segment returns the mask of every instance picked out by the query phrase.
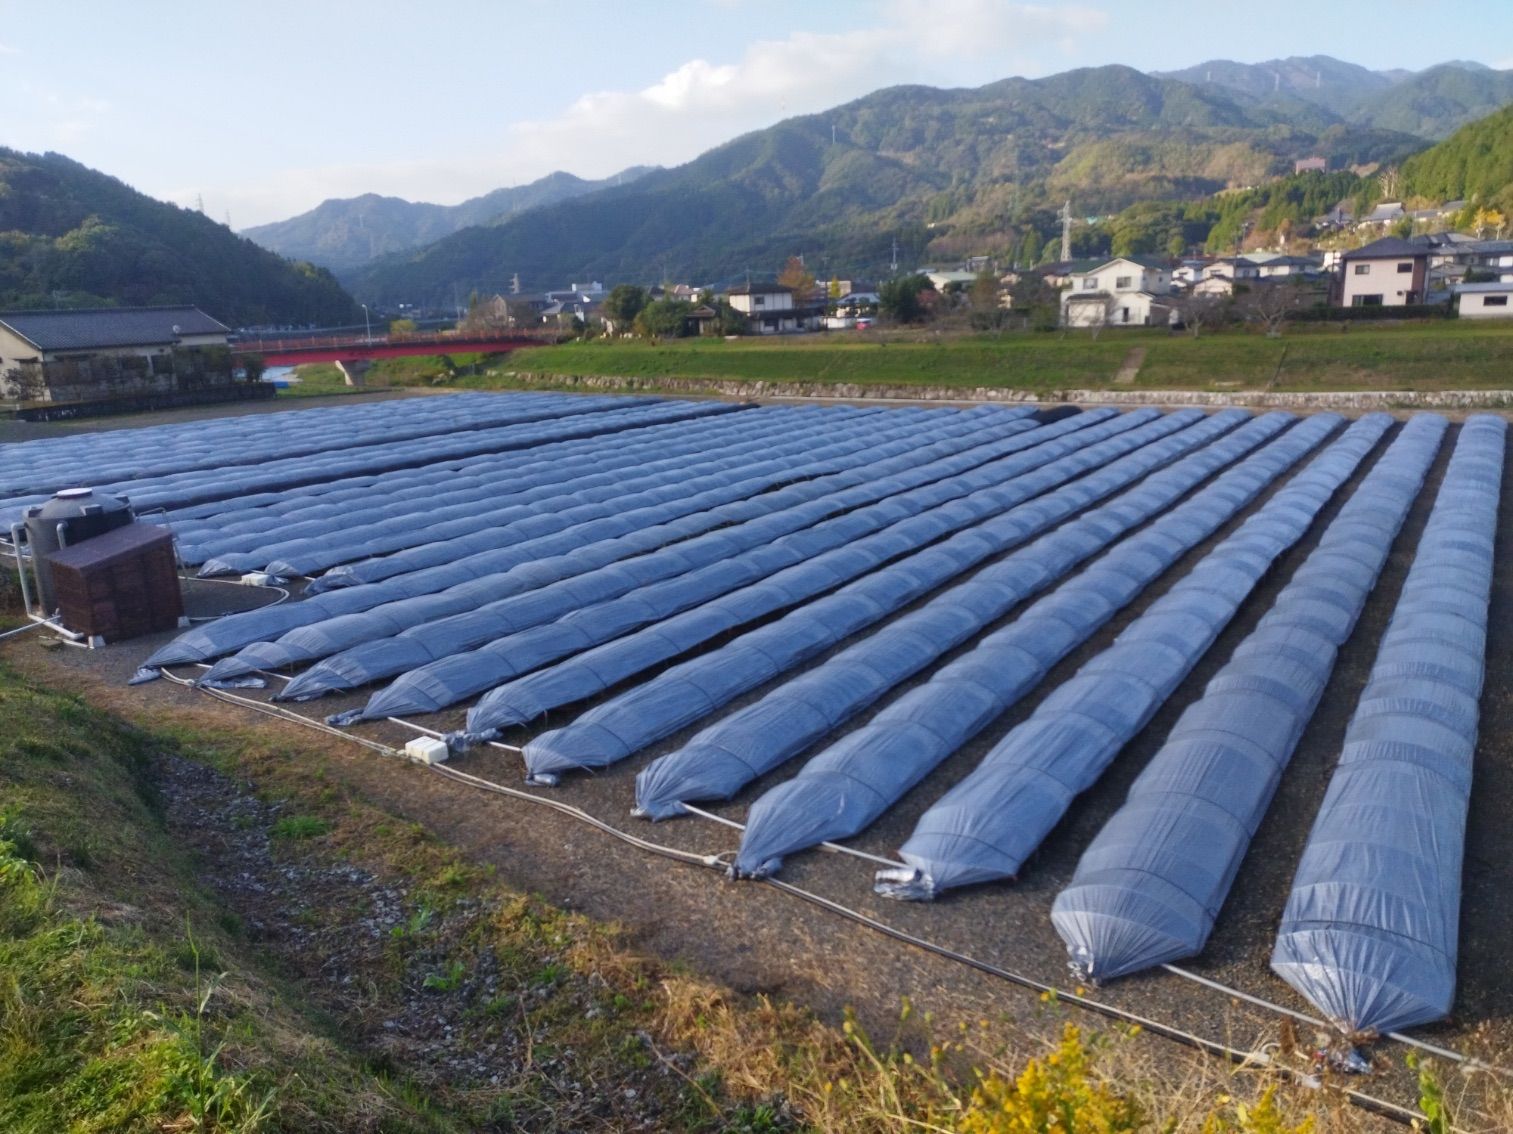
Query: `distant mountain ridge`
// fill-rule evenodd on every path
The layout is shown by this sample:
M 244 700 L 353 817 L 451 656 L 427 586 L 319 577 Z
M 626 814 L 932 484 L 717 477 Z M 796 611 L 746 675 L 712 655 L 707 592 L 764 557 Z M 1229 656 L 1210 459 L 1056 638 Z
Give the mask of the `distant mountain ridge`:
M 1402 132 L 1435 141 L 1513 101 L 1513 71 L 1499 71 L 1483 64 L 1464 60 L 1449 61 L 1418 72 L 1399 70 L 1375 71 L 1324 55 L 1270 60 L 1254 64 L 1215 59 L 1176 71 L 1155 73 L 1160 77 L 1232 91 L 1263 104 L 1285 105 L 1290 98 L 1311 103 L 1350 123 Z
M 327 269 L 283 259 L 200 213 L 150 198 L 112 177 L 55 153 L 33 154 L 0 147 L 0 308 L 80 307 L 113 304 L 132 306 L 192 304 L 227 324 L 339 324 L 361 317 L 355 303 Z
M 560 170 L 525 185 L 498 189 L 451 206 L 419 202 L 369 193 L 354 198 L 328 199 L 314 209 L 287 220 L 250 227 L 241 234 L 282 256 L 316 262 L 339 274 L 349 272 L 381 256 L 428 244 L 466 227 L 497 223 L 527 210 L 580 196 L 606 187 L 630 183 L 655 167 L 635 166 L 603 180 L 585 180 Z
M 381 258 L 347 278 L 366 302 L 436 304 L 457 291 L 503 291 L 517 271 L 527 291 L 580 277 L 655 283 L 655 277 L 719 282 L 752 269 L 771 272 L 791 254 L 809 253 L 813 271 L 873 276 L 887 273 L 896 236 L 906 262 L 957 258 L 986 247 L 1005 247 L 1028 227 L 1048 236 L 1055 228 L 1052 210 L 1070 196 L 1081 215 L 1115 212 L 1138 200 L 1202 196 L 1290 171 L 1298 158 L 1321 155 L 1337 167 L 1398 161 L 1426 145 L 1421 137 L 1345 121 L 1324 107 L 1292 97 L 1284 106 L 1220 86 L 1153 77 L 1125 66 L 1080 69 L 1035 80 L 1012 78 L 974 89 L 888 88 L 817 115 L 794 118 L 721 145 L 679 168 L 652 172 L 632 184 L 529 211 L 499 225 L 465 229 L 424 248 Z

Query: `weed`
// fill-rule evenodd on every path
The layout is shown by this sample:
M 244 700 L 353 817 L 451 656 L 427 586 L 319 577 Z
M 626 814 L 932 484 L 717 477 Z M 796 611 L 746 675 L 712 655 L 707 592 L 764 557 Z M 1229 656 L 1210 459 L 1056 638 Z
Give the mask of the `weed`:
M 435 909 L 427 903 L 421 903 L 405 921 L 390 928 L 390 937 L 396 941 L 416 938 L 424 934 L 433 924 L 435 917 Z
M 1416 1071 L 1419 1094 L 1419 1107 L 1424 1116 L 1423 1129 L 1429 1134 L 1452 1134 L 1454 1124 L 1445 1098 L 1443 1086 L 1438 1077 L 1433 1061 L 1419 1058 L 1416 1053 L 1409 1053 L 1407 1060 L 1408 1066 Z
M 459 958 L 449 962 L 444 971 L 427 974 L 422 983 L 422 987 L 428 990 L 443 992 L 455 991 L 461 984 L 467 973 L 467 967 Z
M 323 836 L 329 833 L 331 829 L 330 823 L 317 817 L 302 815 L 284 816 L 273 823 L 270 829 L 271 837 L 294 840 L 313 838 Z

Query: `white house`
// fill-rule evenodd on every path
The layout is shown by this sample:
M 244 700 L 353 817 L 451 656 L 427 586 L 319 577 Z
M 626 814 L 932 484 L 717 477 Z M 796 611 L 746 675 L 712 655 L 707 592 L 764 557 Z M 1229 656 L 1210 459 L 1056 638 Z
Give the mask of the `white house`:
M 1392 237 L 1386 237 L 1345 253 L 1340 258 L 1342 269 L 1340 306 L 1399 306 L 1424 303 L 1430 250 L 1427 246 Z
M 1513 317 L 1513 281 L 1505 281 L 1459 284 L 1454 289 L 1459 315 L 1461 319 L 1504 318 Z
M 1121 257 L 1106 262 L 1088 271 L 1071 273 L 1069 286 L 1061 295 L 1061 323 L 1068 327 L 1168 325 L 1172 311 L 1170 299 L 1172 289 L 1171 272 L 1157 261 Z
M 752 283 L 729 289 L 728 298 L 732 308 L 747 318 L 753 331 L 760 334 L 788 333 L 821 329 L 824 311 L 798 304 L 791 289 L 783 285 Z

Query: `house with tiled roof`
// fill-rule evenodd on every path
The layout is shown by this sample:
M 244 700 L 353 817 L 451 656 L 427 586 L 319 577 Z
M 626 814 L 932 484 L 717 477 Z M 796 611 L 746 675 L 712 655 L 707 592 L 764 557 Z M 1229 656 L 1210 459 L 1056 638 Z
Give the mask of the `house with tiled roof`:
M 1134 326 L 1166 326 L 1172 317 L 1172 273 L 1163 261 L 1142 257 L 1120 257 L 1105 262 L 1087 271 L 1069 273 L 1070 283 L 1061 295 L 1061 323 L 1068 327 Z
M 78 401 L 223 384 L 233 380 L 228 345 L 230 329 L 192 305 L 0 312 L 0 397 L 17 401 Z
M 1341 255 L 1340 306 L 1402 306 L 1423 303 L 1425 298 L 1430 250 L 1426 245 L 1394 237 L 1384 237 Z

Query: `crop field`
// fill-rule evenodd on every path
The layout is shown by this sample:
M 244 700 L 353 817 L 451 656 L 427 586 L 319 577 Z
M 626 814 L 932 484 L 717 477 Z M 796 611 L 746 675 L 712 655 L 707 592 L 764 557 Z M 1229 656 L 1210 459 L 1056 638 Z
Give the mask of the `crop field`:
M 1395 1106 L 1413 1102 L 1400 1047 L 1422 1043 L 1507 1064 L 1513 1043 L 1507 862 L 1513 861 L 1509 602 L 1505 419 L 1444 417 L 1006 407 L 939 409 L 471 393 L 8 444 L 0 454 L 4 529 L 56 490 L 80 483 L 129 497 L 143 519 L 172 528 L 197 622 L 178 632 L 63 654 L 56 664 L 136 682 L 142 699 L 207 695 L 359 741 L 377 762 L 404 752 L 445 763 L 388 766 L 414 804 L 468 827 L 502 791 L 568 808 L 557 845 L 504 834 L 592 891 L 602 887 L 668 937 L 719 939 L 761 986 L 798 957 L 840 996 L 854 984 L 910 996 L 917 972 L 833 954 L 798 915 L 777 928 L 753 895 L 784 887 L 814 919 L 857 917 L 933 949 L 988 969 L 1243 1053 L 1320 1049 L 1320 1068 Z

